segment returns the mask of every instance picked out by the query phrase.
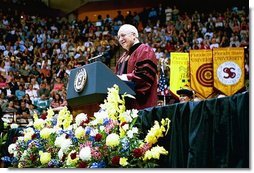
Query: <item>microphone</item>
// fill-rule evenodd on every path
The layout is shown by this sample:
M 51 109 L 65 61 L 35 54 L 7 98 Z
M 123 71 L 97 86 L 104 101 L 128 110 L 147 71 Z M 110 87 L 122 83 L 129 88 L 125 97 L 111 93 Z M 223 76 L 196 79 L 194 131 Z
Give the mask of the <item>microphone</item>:
M 105 54 L 101 54 L 93 57 L 88 60 L 89 62 L 93 60 L 95 60 L 103 56 Z
M 105 55 L 106 53 L 107 52 L 111 49 L 109 48 L 105 50 L 105 51 L 98 55 L 89 59 L 88 61 L 91 62 L 89 61 L 95 60 Z

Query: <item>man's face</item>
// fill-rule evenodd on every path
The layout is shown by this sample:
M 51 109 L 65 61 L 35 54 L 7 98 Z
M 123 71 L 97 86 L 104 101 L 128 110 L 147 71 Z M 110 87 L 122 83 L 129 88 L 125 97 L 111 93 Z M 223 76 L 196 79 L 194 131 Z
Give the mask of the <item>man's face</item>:
M 187 102 L 191 100 L 190 97 L 184 94 L 181 94 L 179 99 L 180 103 Z
M 118 40 L 120 44 L 125 50 L 129 50 L 132 45 L 134 44 L 135 38 L 135 34 L 131 32 L 124 30 L 119 30 L 118 34 L 117 38 L 118 36 Z

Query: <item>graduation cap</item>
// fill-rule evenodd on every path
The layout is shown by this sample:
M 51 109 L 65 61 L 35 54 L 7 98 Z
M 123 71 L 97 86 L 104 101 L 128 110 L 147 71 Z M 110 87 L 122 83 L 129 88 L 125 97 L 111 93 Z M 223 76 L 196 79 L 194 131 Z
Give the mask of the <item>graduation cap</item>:
M 180 95 L 186 95 L 190 97 L 193 97 L 193 93 L 194 95 L 193 91 L 192 91 L 188 89 L 179 89 L 178 91 L 177 89 L 177 94 Z

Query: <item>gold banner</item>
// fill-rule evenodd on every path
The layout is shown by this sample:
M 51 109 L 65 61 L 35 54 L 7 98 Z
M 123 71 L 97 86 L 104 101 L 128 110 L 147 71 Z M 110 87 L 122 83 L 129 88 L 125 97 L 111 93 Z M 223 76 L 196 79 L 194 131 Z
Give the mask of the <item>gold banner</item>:
M 213 71 L 214 79 L 214 87 L 223 93 L 228 96 L 231 96 L 244 87 L 244 48 L 240 47 L 242 48 L 217 48 L 213 49 L 213 65 L 214 73 Z
M 189 86 L 189 64 L 189 54 L 187 53 L 177 53 L 173 52 L 171 53 L 170 64 L 170 90 L 173 95 L 179 97 L 176 92 L 178 90 L 181 88 L 184 88 L 185 86 Z
M 214 91 L 213 88 L 213 77 L 212 50 L 190 50 L 190 87 L 196 92 L 196 96 L 200 98 L 207 98 L 211 97 Z

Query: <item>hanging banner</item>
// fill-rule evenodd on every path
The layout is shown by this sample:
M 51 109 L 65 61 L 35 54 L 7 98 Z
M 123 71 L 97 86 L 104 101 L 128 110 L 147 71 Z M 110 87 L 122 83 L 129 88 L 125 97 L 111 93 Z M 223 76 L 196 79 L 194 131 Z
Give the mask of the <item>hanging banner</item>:
M 214 48 L 213 51 L 213 65 L 214 73 L 213 71 L 214 79 L 214 87 L 223 93 L 228 96 L 231 96 L 244 87 L 244 48 L 240 47 L 242 48 Z
M 210 97 L 214 93 L 213 86 L 213 67 L 212 60 L 213 62 L 212 54 L 212 50 L 190 50 L 190 85 L 191 89 L 195 91 L 197 96 L 200 98 L 204 98 L 205 99 Z
M 190 86 L 189 69 L 189 54 L 187 53 L 180 53 L 172 52 L 170 55 L 170 90 L 174 97 L 175 96 L 179 97 L 176 92 L 178 90 L 185 87 L 186 86 Z

